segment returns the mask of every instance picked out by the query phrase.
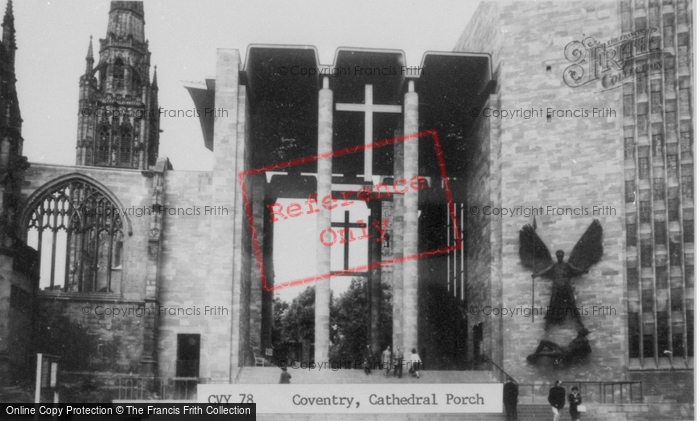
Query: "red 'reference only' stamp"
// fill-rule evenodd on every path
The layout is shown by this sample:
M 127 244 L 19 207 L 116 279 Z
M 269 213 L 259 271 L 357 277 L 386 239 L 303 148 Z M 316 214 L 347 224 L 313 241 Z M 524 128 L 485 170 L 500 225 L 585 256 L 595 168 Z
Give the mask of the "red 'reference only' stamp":
M 379 267 L 437 255 L 461 249 L 462 245 L 461 235 L 452 201 L 452 195 L 449 185 L 446 169 L 437 131 L 427 130 L 420 132 L 391 138 L 325 153 L 282 162 L 239 172 L 238 177 L 251 237 L 255 259 L 260 275 L 263 291 L 267 292 L 310 283 L 330 278 L 334 276 L 349 275 L 368 271 Z M 442 184 L 446 198 L 447 207 L 453 232 L 454 244 L 400 257 L 357 266 L 341 271 L 335 271 L 292 280 L 272 286 L 268 286 L 261 252 L 245 182 L 247 176 L 283 169 L 324 159 L 362 152 L 366 149 L 387 146 L 424 137 L 431 137 L 437 159 Z M 316 193 L 310 195 L 304 203 L 309 208 L 307 212 L 303 212 L 301 203 L 293 203 L 285 208 L 280 204 L 268 205 L 272 222 L 299 216 L 303 213 L 312 214 L 319 211 L 318 206 L 322 206 L 328 210 L 351 203 L 347 197 L 352 193 L 357 193 L 357 200 L 364 201 L 382 197 L 382 188 L 386 188 L 385 194 L 404 194 L 409 189 L 420 190 L 428 186 L 426 179 L 421 176 L 414 176 L 410 180 L 398 179 L 391 185 L 380 184 L 372 186 L 377 191 L 373 191 L 368 187 L 364 187 L 357 192 L 340 192 L 338 196 L 343 200 L 338 200 L 336 196 L 330 195 L 319 199 Z M 386 221 L 382 221 L 377 228 L 382 238 L 386 229 Z M 320 242 L 325 246 L 331 246 L 323 240 L 322 232 Z

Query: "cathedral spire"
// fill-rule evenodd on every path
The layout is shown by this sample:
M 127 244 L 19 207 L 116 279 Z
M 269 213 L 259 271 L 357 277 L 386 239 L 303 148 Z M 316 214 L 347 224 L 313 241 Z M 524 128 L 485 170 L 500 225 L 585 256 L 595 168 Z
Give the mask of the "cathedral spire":
M 12 0 L 8 0 L 6 10 L 2 24 L 2 39 L 0 43 L 0 85 L 3 89 L 0 98 L 0 143 L 2 151 L 0 155 L 0 189 L 3 193 L 0 199 L 0 248 L 11 248 L 18 243 L 18 231 L 19 223 L 17 219 L 20 213 L 21 191 L 24 173 L 28 166 L 26 157 L 22 156 L 23 140 L 21 133 L 22 122 L 17 96 L 14 60 L 16 47 L 13 9 Z
M 154 66 L 154 70 L 153 79 L 151 85 L 152 89 L 157 90 L 158 90 L 157 75 L 157 66 Z
M 10 55 L 14 59 L 14 50 L 16 50 L 15 29 L 14 24 L 14 20 L 13 7 L 12 0 L 8 0 L 4 17 L 2 25 L 3 29 L 3 35 L 2 42 Z
M 92 71 L 94 63 L 93 51 L 92 40 L 92 35 L 91 35 L 87 54 L 86 59 L 86 69 L 85 74 L 89 76 Z

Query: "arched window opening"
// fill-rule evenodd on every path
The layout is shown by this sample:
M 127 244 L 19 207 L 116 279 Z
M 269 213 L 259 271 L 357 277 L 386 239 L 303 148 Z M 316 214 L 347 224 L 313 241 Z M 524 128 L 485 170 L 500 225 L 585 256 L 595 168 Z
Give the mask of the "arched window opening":
M 107 72 L 105 67 L 101 67 L 99 71 L 99 89 L 103 91 L 106 87 Z
M 121 58 L 117 58 L 114 64 L 113 73 L 113 82 L 115 88 L 124 88 L 124 63 Z
M 73 180 L 64 183 L 45 194 L 31 214 L 27 227 L 27 243 L 38 251 L 40 256 L 40 291 L 59 291 L 101 293 L 113 293 L 119 291 L 123 254 L 123 223 L 117 208 L 112 201 L 96 188 L 85 181 Z
M 139 74 L 136 70 L 132 68 L 132 90 L 139 91 L 141 90 L 142 86 L 141 79 Z
M 133 137 L 131 128 L 127 126 L 123 126 L 120 130 L 119 151 L 119 166 L 131 168 L 132 139 Z
M 109 126 L 105 124 L 100 126 L 98 130 L 97 143 L 95 153 L 95 165 L 108 165 L 110 157 L 110 133 L 111 131 Z

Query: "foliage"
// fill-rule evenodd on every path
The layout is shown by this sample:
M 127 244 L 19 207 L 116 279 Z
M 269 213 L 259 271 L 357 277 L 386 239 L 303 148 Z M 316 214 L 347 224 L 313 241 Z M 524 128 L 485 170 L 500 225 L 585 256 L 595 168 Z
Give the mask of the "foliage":
M 41 326 L 37 341 L 38 352 L 61 356 L 61 370 L 68 371 L 89 371 L 101 369 L 100 363 L 101 359 L 97 357 L 98 342 L 98 336 L 90 333 L 87 327 L 75 322 L 66 317 L 57 317 L 49 323 Z M 117 355 L 116 345 L 109 343 L 104 343 L 103 355 L 109 358 Z
M 363 349 L 368 342 L 368 330 L 369 314 L 365 280 L 354 278 L 351 282 L 350 287 L 333 303 L 331 313 L 332 321 L 331 326 L 335 336 L 330 355 L 332 361 L 361 361 Z
M 308 287 L 295 298 L 286 310 L 282 310 L 281 319 L 281 338 L 282 342 L 296 342 L 309 341 L 313 343 L 314 339 L 315 313 L 314 314 L 315 292 L 314 287 Z M 279 310 L 275 307 L 275 314 L 276 318 Z
M 283 338 L 284 334 L 282 329 L 283 319 L 286 312 L 289 309 L 290 305 L 288 302 L 284 301 L 275 296 L 273 304 L 273 316 L 272 337 L 272 341 L 273 347 L 277 348 L 277 344 L 283 343 Z
M 331 297 L 330 322 L 330 339 L 331 343 L 330 360 L 342 362 L 361 361 L 364 348 L 368 342 L 369 304 L 367 300 L 367 285 L 365 280 L 361 278 L 353 278 L 350 287 L 337 298 Z M 314 309 L 315 296 L 314 287 L 309 287 L 289 304 L 276 298 L 274 304 L 273 346 L 278 349 L 285 343 L 308 341 L 314 343 L 315 314 Z M 388 284 L 382 284 L 382 303 L 379 324 L 380 345 L 384 347 L 391 344 L 392 336 L 392 304 L 391 289 Z

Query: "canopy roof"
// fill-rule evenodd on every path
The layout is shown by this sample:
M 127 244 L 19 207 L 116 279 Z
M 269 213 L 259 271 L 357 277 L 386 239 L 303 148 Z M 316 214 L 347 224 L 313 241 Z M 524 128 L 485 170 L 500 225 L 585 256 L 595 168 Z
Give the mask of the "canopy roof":
M 365 100 L 365 85 L 373 85 L 373 104 L 402 106 L 408 82 L 413 81 L 420 100 L 419 110 L 421 130 L 434 129 L 438 131 L 447 167 L 457 173 L 463 173 L 465 162 L 462 151 L 468 144 L 466 136 L 475 119 L 469 111 L 480 108 L 493 88 L 491 62 L 489 54 L 427 51 L 419 66 L 407 68 L 404 51 L 341 47 L 337 49 L 333 65 L 320 65 L 317 49 L 312 46 L 270 45 L 249 45 L 240 80 L 247 88 L 253 150 L 252 168 L 316 154 L 318 126 L 318 95 L 324 77 L 328 77 L 335 103 L 363 104 Z M 334 150 L 363 142 L 364 113 L 335 111 L 334 116 Z M 401 127 L 403 114 L 373 113 L 374 141 L 393 137 L 395 128 Z M 204 108 L 214 108 L 214 81 L 208 79 L 206 87 L 187 87 L 202 117 Z M 431 141 L 421 142 L 421 174 L 437 176 L 437 163 Z M 393 154 L 388 151 L 376 150 L 373 168 L 374 174 L 392 174 Z M 362 155 L 344 157 L 342 162 L 334 162 L 334 173 L 351 174 L 361 172 Z M 213 151 L 213 117 L 200 118 L 206 147 Z M 289 169 L 293 172 L 315 172 L 315 161 L 298 168 Z

